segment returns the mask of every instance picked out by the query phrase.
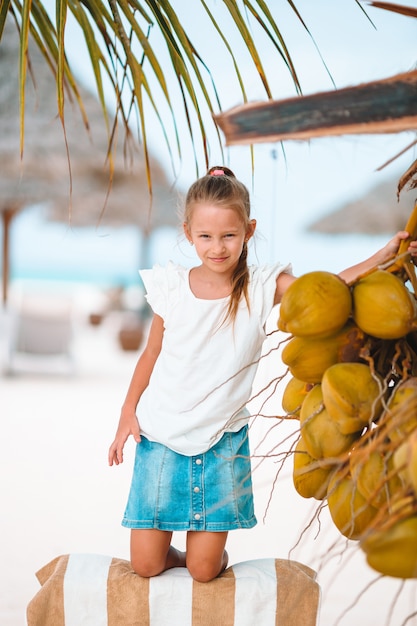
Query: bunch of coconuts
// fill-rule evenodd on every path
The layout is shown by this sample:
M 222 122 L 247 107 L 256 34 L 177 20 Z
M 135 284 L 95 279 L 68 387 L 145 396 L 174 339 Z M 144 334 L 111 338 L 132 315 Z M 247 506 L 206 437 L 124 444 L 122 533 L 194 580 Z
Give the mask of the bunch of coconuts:
M 278 329 L 291 334 L 281 354 L 291 376 L 283 392 L 282 405 L 287 417 L 300 419 L 300 435 L 293 452 L 293 482 L 298 493 L 305 498 L 326 499 L 333 522 L 342 535 L 358 542 L 372 568 L 385 575 L 402 578 L 417 578 L 417 313 L 414 266 L 409 259 L 400 261 L 398 256 L 388 269 L 376 268 L 349 285 L 333 273 L 321 271 L 307 273 L 293 282 L 281 301 Z

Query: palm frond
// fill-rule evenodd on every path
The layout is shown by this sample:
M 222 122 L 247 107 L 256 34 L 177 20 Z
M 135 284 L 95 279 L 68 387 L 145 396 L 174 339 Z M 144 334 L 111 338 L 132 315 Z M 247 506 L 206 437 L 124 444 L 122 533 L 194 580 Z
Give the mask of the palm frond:
M 322 56 L 318 46 L 313 36 L 308 27 L 297 8 L 292 0 L 287 0 L 290 6 L 310 38 L 323 64 L 330 79 L 335 87 L 335 84 L 331 74 L 323 57 Z M 360 6 L 361 10 L 364 9 Z
M 7 15 L 9 11 L 11 3 L 11 0 L 2 0 L 1 4 L 0 5 L 0 40 L 1 40 Z
M 83 6 L 80 2 L 71 2 L 71 11 L 79 24 L 83 32 L 95 78 L 98 98 L 101 105 L 107 129 L 109 126 L 108 112 L 105 98 L 101 68 L 101 64 L 106 68 L 107 64 L 101 49 L 97 43 L 94 31 Z M 111 78 L 111 73 L 107 71 L 108 76 Z
M 56 0 L 54 16 L 48 16 L 43 0 L 3 0 L 0 12 L 0 37 L 9 12 L 15 13 L 20 31 L 20 67 L 21 151 L 24 144 L 24 93 L 26 80 L 29 31 L 56 76 L 58 112 L 65 132 L 65 100 L 68 96 L 77 102 L 87 131 L 89 127 L 75 77 L 67 59 L 69 43 L 66 38 L 67 17 L 72 14 L 84 39 L 94 77 L 95 87 L 108 131 L 110 158 L 116 120 L 110 123 L 104 83 L 104 76 L 114 93 L 117 115 L 129 134 L 132 110 L 136 111 L 138 132 L 147 164 L 149 164 L 149 128 L 151 111 L 160 125 L 173 164 L 175 151 L 180 160 L 183 142 L 190 140 L 195 152 L 196 169 L 198 173 L 200 149 L 207 166 L 210 154 L 209 129 L 221 150 L 222 140 L 218 127 L 213 120 L 222 110 L 221 101 L 209 62 L 200 52 L 196 34 L 186 29 L 176 9 L 175 0 Z M 272 99 L 273 95 L 256 35 L 271 42 L 280 62 L 284 64 L 291 76 L 297 94 L 303 93 L 293 61 L 275 17 L 272 5 L 265 0 L 219 0 L 216 6 L 209 8 L 207 0 L 194 0 L 197 9 L 202 10 L 210 27 L 217 58 L 223 54 L 231 61 L 233 74 L 230 79 L 237 82 L 244 102 L 248 101 L 246 77 L 240 70 L 235 47 L 229 43 L 223 31 L 221 19 L 216 13 L 229 16 L 259 78 L 267 99 Z M 185 120 L 188 138 L 178 132 L 178 121 L 182 115 Z M 287 0 L 310 37 L 309 31 L 292 1 Z M 161 54 L 161 41 L 166 50 Z
M 57 92 L 58 112 L 62 122 L 64 117 L 64 89 L 65 55 L 64 38 L 68 4 L 67 0 L 56 0 L 56 22 L 57 34 L 58 52 L 57 75 Z
M 260 25 L 265 33 L 272 43 L 279 56 L 280 56 L 289 70 L 293 79 L 294 84 L 298 93 L 302 93 L 301 85 L 299 81 L 297 73 L 290 54 L 280 30 L 274 20 L 273 16 L 264 0 L 258 0 L 259 7 L 266 17 L 266 21 L 249 0 L 245 0 L 245 5 Z

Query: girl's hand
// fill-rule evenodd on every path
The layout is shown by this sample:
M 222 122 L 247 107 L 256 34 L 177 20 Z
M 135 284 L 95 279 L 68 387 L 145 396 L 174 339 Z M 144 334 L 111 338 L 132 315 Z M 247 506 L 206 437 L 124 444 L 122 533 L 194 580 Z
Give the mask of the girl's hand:
M 401 242 L 409 237 L 409 233 L 406 231 L 399 231 L 386 245 L 369 258 L 340 272 L 339 275 L 346 283 L 351 284 L 361 275 L 379 266 L 383 265 L 394 258 L 398 253 Z M 411 241 L 408 248 L 413 262 L 417 263 L 417 241 Z
M 385 262 L 397 254 L 401 241 L 409 237 L 409 233 L 406 231 L 400 231 L 378 252 L 381 256 L 381 263 Z M 413 261 L 417 260 L 417 241 L 411 241 L 409 245 L 408 251 L 411 255 Z
M 408 252 L 410 252 L 411 256 L 411 260 L 415 263 L 413 264 L 417 264 L 417 241 L 415 240 L 413 241 L 411 241 L 409 245 Z
M 114 462 L 117 465 L 123 462 L 123 452 L 124 446 L 129 436 L 132 435 L 138 444 L 141 440 L 139 423 L 135 411 L 122 411 L 115 439 L 110 447 L 108 457 L 109 465 L 112 466 Z

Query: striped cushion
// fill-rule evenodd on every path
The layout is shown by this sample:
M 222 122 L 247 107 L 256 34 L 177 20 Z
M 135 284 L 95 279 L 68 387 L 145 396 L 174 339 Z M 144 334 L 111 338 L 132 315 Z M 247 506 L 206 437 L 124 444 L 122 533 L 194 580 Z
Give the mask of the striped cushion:
M 37 572 L 37 577 L 42 586 L 27 607 L 27 626 L 254 626 L 316 626 L 320 591 L 314 571 L 299 562 L 269 558 L 238 563 L 229 568 L 218 578 L 208 583 L 195 583 L 185 568 L 175 568 L 149 579 L 139 577 L 133 571 L 128 561 L 101 555 L 89 554 L 72 554 L 58 557 Z

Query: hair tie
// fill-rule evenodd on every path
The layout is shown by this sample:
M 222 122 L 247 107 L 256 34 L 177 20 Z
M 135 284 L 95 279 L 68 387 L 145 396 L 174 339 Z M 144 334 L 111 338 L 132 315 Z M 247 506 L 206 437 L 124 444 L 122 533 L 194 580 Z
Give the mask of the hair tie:
M 225 166 L 213 166 L 208 170 L 206 175 L 211 176 L 225 176 L 231 178 L 235 178 L 235 176 L 232 170 Z

